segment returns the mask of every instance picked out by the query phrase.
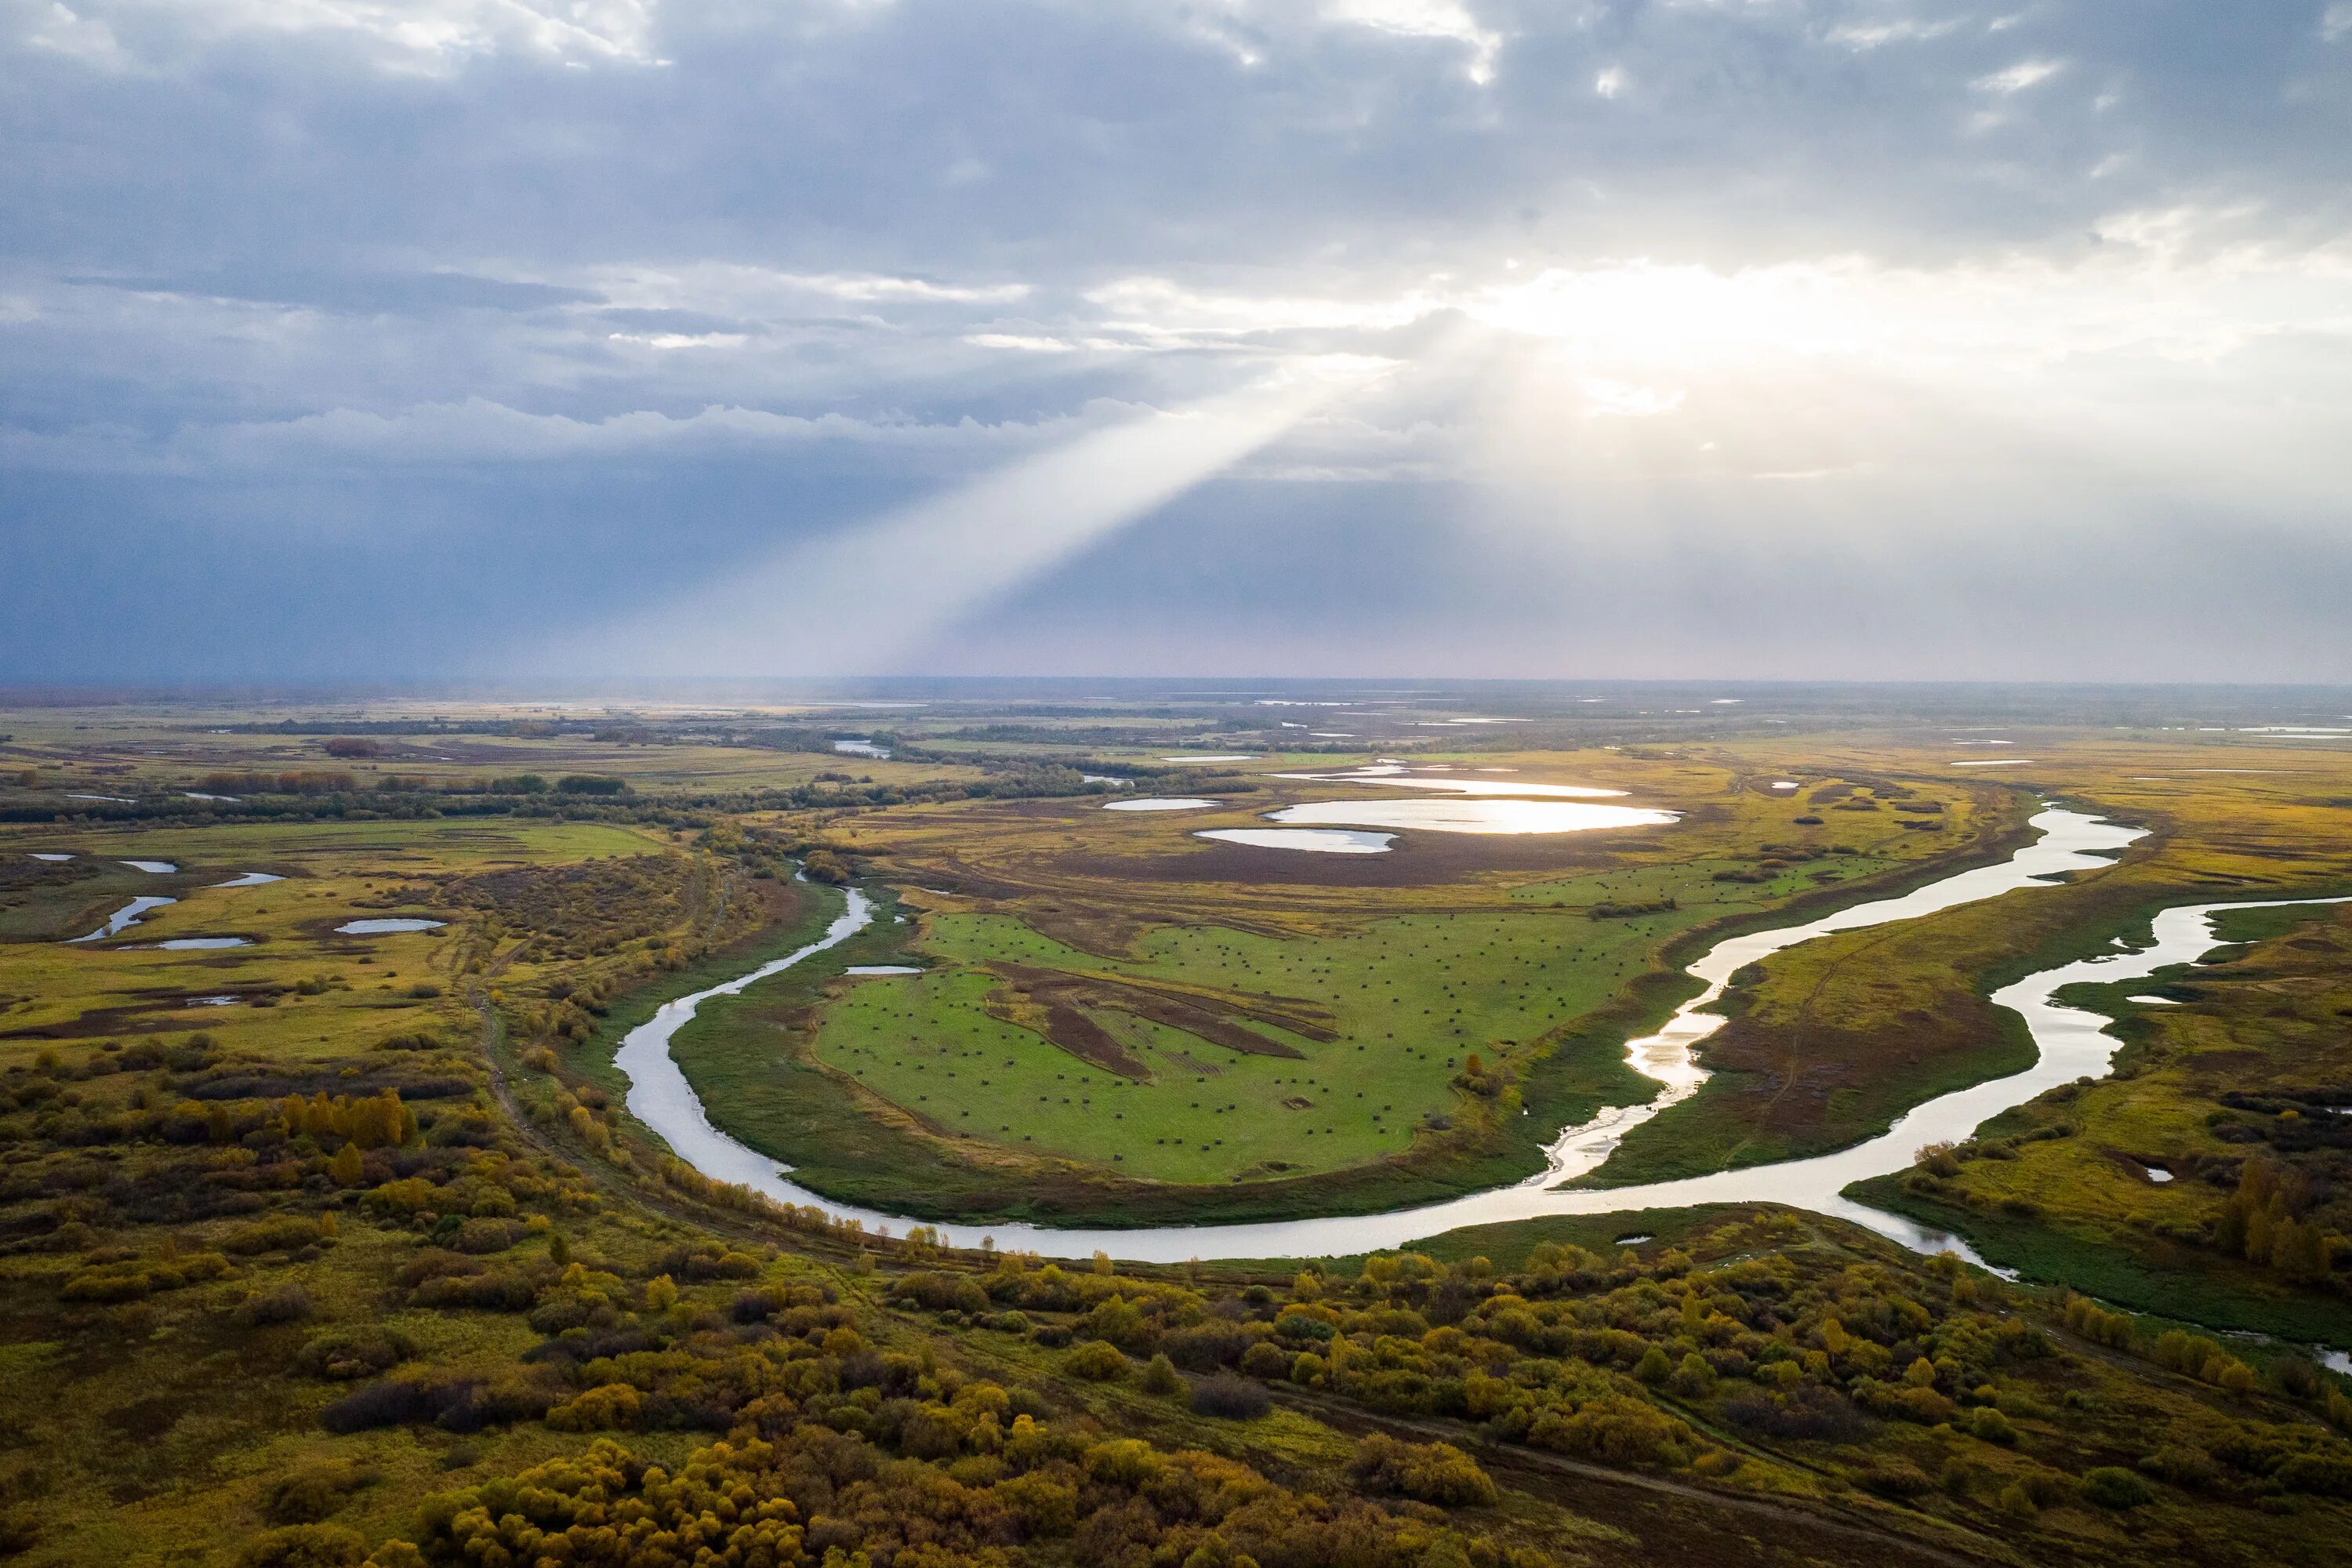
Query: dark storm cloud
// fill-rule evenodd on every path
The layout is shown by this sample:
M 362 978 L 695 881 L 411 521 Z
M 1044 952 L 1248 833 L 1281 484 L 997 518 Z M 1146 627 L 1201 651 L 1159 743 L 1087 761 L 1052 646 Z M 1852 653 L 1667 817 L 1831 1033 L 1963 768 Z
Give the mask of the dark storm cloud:
M 666 587 L 723 575 L 739 554 L 1043 448 L 1139 408 L 1188 406 L 1320 356 L 1368 356 L 1397 368 L 1249 458 L 1222 495 L 1237 516 L 1319 510 L 1318 481 L 1367 520 L 1348 602 L 1390 605 L 1445 586 L 1422 616 L 1435 658 L 1452 626 L 1506 648 L 1541 648 L 1540 616 L 1488 576 L 1426 571 L 1402 541 L 1507 513 L 1510 551 L 1567 582 L 1606 551 L 1563 518 L 1597 493 L 1633 537 L 1737 560 L 1744 535 L 1868 508 L 1934 511 L 1973 556 L 2028 564 L 2041 531 L 2154 540 L 2209 583 L 2216 552 L 2233 563 L 2196 637 L 2285 659 L 2275 638 L 2238 636 L 2271 592 L 2290 626 L 2348 558 L 2311 500 L 2341 490 L 2324 436 L 2352 402 L 2344 329 L 2352 187 L 2352 12 L 2342 3 L 1938 4 L 1929 0 L 1297 0 L 487 4 L 0 0 L 0 544 L 51 587 L 39 614 L 0 630 L 0 670 L 25 677 L 257 669 L 317 652 L 294 614 L 129 644 L 110 630 L 273 549 L 331 601 L 398 596 L 424 672 L 481 606 L 456 584 L 379 578 L 420 533 L 466 539 L 470 582 L 523 583 L 566 529 L 581 542 L 500 616 L 509 634 L 617 611 L 649 549 Z M 1177 628 L 1255 592 L 1197 497 L 1030 588 L 1018 620 L 963 626 L 971 658 L 1023 663 L 1018 626 L 1154 616 Z M 1719 305 L 1735 330 L 1829 290 L 1861 304 L 1812 329 L 1849 361 L 1820 384 L 1708 365 L 1691 343 L 1640 363 L 1647 318 L 1595 347 L 1584 325 L 1633 298 L 1675 338 L 1714 285 L 1777 269 L 1794 282 Z M 2072 498 L 2042 520 L 1949 510 L 1887 476 L 1950 469 L 1969 429 L 2006 421 L 1999 488 Z M 1892 579 L 1817 561 L 1818 617 Z M 1655 616 L 1671 613 L 1675 574 L 1657 552 L 1621 563 Z M 1605 460 L 1705 480 L 1693 493 L 1592 484 Z M 1732 615 L 1703 657 L 1727 658 L 1777 633 Z M 1556 405 L 1559 418 L 1498 456 L 1492 433 Z M 1973 623 L 1952 615 L 1926 660 L 1964 658 Z M 1085 578 L 1128 549 L 1187 566 Z M 1777 341 L 1750 356 L 1810 374 L 1821 356 Z M 2147 496 L 2190 489 L 2204 510 L 2185 524 Z M 2057 665 L 2085 658 L 2072 634 L 2040 643 Z M 2294 543 L 2231 554 L 2243 529 Z M 1193 665 L 1234 662 L 1204 629 Z M 1332 631 L 1342 664 L 1378 639 Z M 101 552 L 142 563 L 100 587 Z M 2099 626 L 2140 637 L 2120 605 Z

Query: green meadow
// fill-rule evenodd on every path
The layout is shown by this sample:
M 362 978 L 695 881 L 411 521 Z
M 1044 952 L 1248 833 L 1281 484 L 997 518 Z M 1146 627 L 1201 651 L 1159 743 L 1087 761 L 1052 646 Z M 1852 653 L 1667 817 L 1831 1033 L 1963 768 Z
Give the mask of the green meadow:
M 939 914 L 926 917 L 917 951 L 937 966 L 919 975 L 860 978 L 824 1008 L 814 1038 L 814 1058 L 950 1136 L 1002 1142 L 1157 1182 L 1213 1183 L 1330 1171 L 1400 1154 L 1472 1101 L 1461 1080 L 1470 1058 L 1519 1071 L 1576 1021 L 1601 1008 L 1656 966 L 1664 945 L 1694 926 L 1796 889 L 1798 877 L 1756 885 L 1716 882 L 1706 863 L 1626 870 L 1532 885 L 1510 895 L 1524 909 L 1400 915 L 1310 933 L 1275 935 L 1221 926 L 1154 927 L 1116 958 L 1080 952 L 1005 915 Z M 1033 1029 L 991 1013 L 1000 984 L 992 964 L 1174 984 L 1220 995 L 1300 1000 L 1328 1014 L 1336 1037 L 1323 1041 L 1264 1022 L 1244 1026 L 1296 1057 L 1252 1054 L 1114 1007 L 1089 1008 L 1087 1015 L 1148 1069 L 1142 1078 L 1089 1064 Z M 1669 899 L 1678 907 L 1633 918 L 1593 920 L 1583 911 L 1593 903 Z M 1619 1087 L 1629 1099 L 1647 1091 L 1635 1081 Z

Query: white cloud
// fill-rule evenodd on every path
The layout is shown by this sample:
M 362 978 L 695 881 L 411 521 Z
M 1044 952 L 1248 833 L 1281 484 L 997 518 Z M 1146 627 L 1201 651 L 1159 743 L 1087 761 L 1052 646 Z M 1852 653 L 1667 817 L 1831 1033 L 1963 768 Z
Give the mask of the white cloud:
M 643 409 L 593 418 L 532 413 L 482 397 L 383 412 L 345 407 L 288 419 L 186 426 L 158 444 L 121 427 L 93 426 L 53 435 L 0 427 L 0 459 L 29 468 L 202 473 L 220 469 L 276 469 L 302 465 L 385 467 L 558 461 L 645 454 L 771 450 L 834 443 L 948 455 L 1015 452 L 1138 416 L 1136 405 L 1101 399 L 1073 416 L 986 424 L 969 418 L 934 423 L 864 419 L 836 413 L 805 416 L 716 405 L 683 416 Z
M 1031 353 L 1054 353 L 1075 352 L 1079 345 L 1059 338 L 1002 332 L 966 333 L 961 342 L 976 347 Z
M 563 63 L 662 64 L 652 49 L 656 0 L 76 0 L 37 6 L 28 42 L 76 55 L 90 64 L 115 68 L 167 69 L 187 62 L 190 52 L 253 35 L 306 37 L 354 45 L 388 70 L 440 75 L 475 58 L 509 52 Z
M 1626 77 L 1622 67 L 1613 65 L 1601 71 L 1595 80 L 1594 90 L 1599 96 L 1607 100 L 1615 100 L 1622 91 L 1626 83 Z
M 2055 77 L 2064 69 L 2067 62 L 2044 58 L 2031 58 L 1977 79 L 1969 84 L 1978 90 L 2000 96 L 2012 95 L 2033 88 Z
M 129 62 L 111 27 L 104 20 L 88 17 L 61 3 L 41 4 L 37 2 L 29 5 L 11 8 L 16 12 L 17 36 L 30 48 L 79 59 L 88 65 L 109 69 L 121 69 Z
M 1600 377 L 1586 376 L 1580 379 L 1577 385 L 1585 401 L 1586 417 L 1650 418 L 1671 414 L 1683 407 L 1687 393 L 1682 389 L 1665 390 Z
M 1461 0 L 1326 0 L 1323 16 L 1331 22 L 1365 27 L 1398 36 L 1447 39 L 1462 44 L 1471 52 L 1465 72 L 1475 84 L 1491 83 L 1504 40 L 1502 35 L 1481 25 Z
M 1873 24 L 1850 24 L 1832 28 L 1826 36 L 1827 41 L 1862 53 L 1895 43 L 1929 41 L 1948 36 L 1961 27 L 1964 19 L 1956 17 L 1930 22 L 1909 18 Z
M 716 332 L 691 334 L 672 332 L 635 333 L 614 332 L 608 334 L 608 341 L 631 343 L 664 351 L 695 348 L 731 348 L 742 346 L 748 340 L 744 334 Z

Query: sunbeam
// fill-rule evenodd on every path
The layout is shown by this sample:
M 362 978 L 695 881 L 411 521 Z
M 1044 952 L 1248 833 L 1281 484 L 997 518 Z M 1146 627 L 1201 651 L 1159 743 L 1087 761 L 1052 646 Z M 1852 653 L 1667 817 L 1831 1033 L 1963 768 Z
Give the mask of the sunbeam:
M 922 648 L 968 614 L 1021 587 L 1278 438 L 1311 412 L 1378 376 L 1385 362 L 1333 354 L 1297 363 L 1239 390 L 1172 410 L 1155 410 L 1021 460 L 882 518 L 726 567 L 699 585 L 623 623 L 556 644 L 538 662 L 550 668 L 659 676 L 733 672 L 818 675 L 882 668 Z M 848 638 L 825 609 L 869 598 L 886 582 L 889 611 Z

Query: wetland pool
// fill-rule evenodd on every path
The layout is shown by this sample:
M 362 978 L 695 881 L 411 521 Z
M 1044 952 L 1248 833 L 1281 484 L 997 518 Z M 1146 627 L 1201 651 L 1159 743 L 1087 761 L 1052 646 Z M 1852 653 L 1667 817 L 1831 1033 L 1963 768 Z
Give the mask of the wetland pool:
M 142 896 L 132 900 L 111 914 L 101 927 L 81 937 L 70 939 L 68 944 L 90 942 L 118 934 L 148 911 L 177 902 L 177 899 L 163 896 Z

